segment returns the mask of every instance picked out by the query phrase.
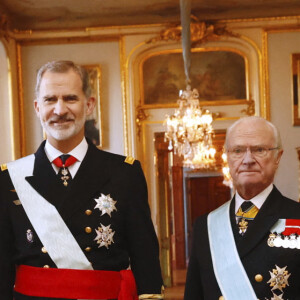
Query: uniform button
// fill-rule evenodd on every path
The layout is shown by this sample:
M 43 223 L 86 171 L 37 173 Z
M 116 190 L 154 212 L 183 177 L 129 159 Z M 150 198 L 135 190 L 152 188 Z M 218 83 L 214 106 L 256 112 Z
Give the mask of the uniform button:
M 261 282 L 263 280 L 263 276 L 261 274 L 257 274 L 256 276 L 255 274 L 255 278 L 256 282 Z
M 50 268 L 50 266 L 48 265 L 44 265 L 43 268 Z
M 85 214 L 88 215 L 88 216 L 92 214 L 92 211 L 88 209 L 88 210 L 85 211 Z
M 93 230 L 89 227 L 86 227 L 85 230 L 86 233 L 91 233 L 92 231 Z
M 225 299 L 222 295 L 221 297 L 220 295 L 219 300 L 225 300 Z
M 47 252 L 46 248 L 44 247 L 42 247 L 41 251 L 46 254 Z
M 91 251 L 91 247 L 86 247 L 85 250 L 86 252 L 90 252 Z

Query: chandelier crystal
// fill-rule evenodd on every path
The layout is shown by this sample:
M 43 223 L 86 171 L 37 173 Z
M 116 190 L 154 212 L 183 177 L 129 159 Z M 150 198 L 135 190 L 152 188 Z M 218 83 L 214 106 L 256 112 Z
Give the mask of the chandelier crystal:
M 227 154 L 224 152 L 222 155 L 223 164 L 222 168 L 223 178 L 224 176 L 223 184 L 231 188 L 233 188 L 232 177 L 231 179 L 230 170 L 228 164 L 227 158 Z
M 168 148 L 170 151 L 174 149 L 174 153 L 183 156 L 183 166 L 195 169 L 210 169 L 215 167 L 215 155 L 216 151 L 212 144 L 212 140 L 214 133 L 212 125 L 213 118 L 211 113 L 207 110 L 203 111 L 199 102 L 199 92 L 195 89 L 192 90 L 190 85 L 187 85 L 187 90 L 179 92 L 180 99 L 178 100 L 179 108 L 175 110 L 174 114 L 170 116 L 166 116 L 165 124 L 167 128 L 165 135 L 165 140 L 169 142 Z

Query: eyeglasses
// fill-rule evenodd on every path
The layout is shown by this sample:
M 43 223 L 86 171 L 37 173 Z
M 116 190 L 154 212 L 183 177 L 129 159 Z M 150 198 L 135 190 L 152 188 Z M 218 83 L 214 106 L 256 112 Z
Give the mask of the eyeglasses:
M 227 151 L 232 158 L 234 159 L 238 159 L 243 158 L 248 149 L 249 149 L 251 153 L 254 157 L 261 158 L 265 157 L 269 151 L 275 150 L 279 149 L 279 147 L 269 148 L 267 148 L 259 146 L 253 146 L 249 147 L 237 147 Z

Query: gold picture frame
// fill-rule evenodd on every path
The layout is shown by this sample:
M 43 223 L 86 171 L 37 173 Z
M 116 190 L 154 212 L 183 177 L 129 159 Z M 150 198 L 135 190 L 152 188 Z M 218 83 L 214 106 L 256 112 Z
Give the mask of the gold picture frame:
M 241 52 L 235 49 L 223 48 L 192 49 L 191 62 L 191 75 L 192 87 L 197 89 L 199 93 L 199 99 L 202 106 L 210 106 L 229 105 L 246 104 L 250 101 L 249 88 L 249 69 L 247 57 Z M 141 106 L 144 108 L 153 108 L 176 107 L 179 96 L 179 90 L 186 88 L 182 54 L 182 49 L 173 49 L 152 53 L 143 59 L 140 64 L 140 92 Z
M 101 69 L 100 65 L 82 65 L 82 67 L 86 69 L 89 75 L 89 79 L 91 88 L 91 96 L 95 98 L 96 102 L 95 108 L 93 112 L 87 119 L 85 123 L 85 136 L 88 138 L 99 148 L 103 147 L 102 125 L 101 106 Z
M 300 126 L 300 53 L 296 53 L 298 54 L 292 54 L 292 77 L 293 105 L 293 125 L 296 126 Z

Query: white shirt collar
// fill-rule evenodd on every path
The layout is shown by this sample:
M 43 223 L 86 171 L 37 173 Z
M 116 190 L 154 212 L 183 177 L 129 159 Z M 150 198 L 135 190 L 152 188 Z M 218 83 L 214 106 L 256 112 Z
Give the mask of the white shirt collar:
M 63 153 L 51 145 L 48 140 L 46 141 L 45 148 L 45 152 L 50 162 L 51 162 L 59 156 L 63 154 L 69 154 L 73 156 L 80 162 L 83 160 L 87 152 L 88 146 L 85 136 L 79 145 L 78 145 L 73 149 L 67 153 Z
M 251 199 L 249 199 L 259 210 L 271 192 L 273 188 L 273 183 L 272 183 L 265 189 L 260 193 Z M 243 199 L 236 191 L 235 198 L 235 213 L 236 213 L 243 202 L 247 200 Z

